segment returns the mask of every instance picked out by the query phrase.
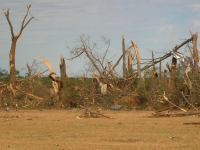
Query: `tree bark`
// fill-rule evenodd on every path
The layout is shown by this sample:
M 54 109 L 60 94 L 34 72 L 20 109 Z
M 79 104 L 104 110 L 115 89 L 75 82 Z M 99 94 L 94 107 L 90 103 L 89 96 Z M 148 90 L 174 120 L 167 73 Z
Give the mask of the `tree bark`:
M 9 83 L 11 88 L 14 89 L 16 85 L 15 80 L 16 80 L 15 77 L 16 79 L 15 72 L 15 52 L 16 48 L 17 38 L 15 37 L 11 39 L 13 40 L 12 41 L 9 55 L 9 64 L 10 70 Z
M 192 36 L 193 49 L 193 53 L 194 67 L 194 71 L 196 75 L 198 71 L 198 67 L 199 57 L 197 45 L 198 33 L 194 33 Z

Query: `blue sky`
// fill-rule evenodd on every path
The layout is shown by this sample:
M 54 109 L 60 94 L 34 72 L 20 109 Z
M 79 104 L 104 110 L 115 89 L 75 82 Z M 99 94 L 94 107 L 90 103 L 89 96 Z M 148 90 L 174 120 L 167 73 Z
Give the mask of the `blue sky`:
M 28 4 L 32 4 L 31 13 L 35 18 L 27 28 L 18 42 L 16 53 L 16 66 L 18 70 L 23 70 L 27 63 L 31 63 L 34 58 L 43 57 L 48 58 L 57 72 L 59 69 L 58 65 L 60 56 L 63 55 L 67 58 L 70 57 L 69 48 L 67 47 L 74 47 L 77 43 L 79 37 L 83 34 L 90 36 L 94 41 L 99 42 L 103 36 L 111 40 L 111 50 L 109 55 L 110 59 L 116 60 L 121 54 L 121 36 L 125 35 L 127 47 L 131 40 L 137 41 L 136 42 L 141 52 L 141 57 L 146 58 L 151 56 L 151 51 L 154 50 L 157 56 L 161 55 L 176 44 L 184 39 L 189 37 L 191 32 L 200 32 L 200 0 L 25 0 L 0 0 L 0 9 L 10 8 L 13 23 L 15 27 L 15 32 L 19 28 L 20 22 L 25 12 L 25 6 Z M 0 68 L 8 69 L 8 56 L 10 45 L 10 32 L 5 18 L 1 12 L 0 14 Z M 86 72 L 87 62 L 83 57 L 82 59 L 71 61 L 67 61 L 67 71 L 69 75 L 80 75 Z

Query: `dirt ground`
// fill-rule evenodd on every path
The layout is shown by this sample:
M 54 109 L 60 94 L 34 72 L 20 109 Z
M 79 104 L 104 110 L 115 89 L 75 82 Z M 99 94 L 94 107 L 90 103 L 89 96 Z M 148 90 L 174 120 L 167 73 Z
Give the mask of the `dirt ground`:
M 85 119 L 77 119 L 76 116 L 80 114 L 80 110 L 41 110 L 43 111 L 35 110 L 20 110 L 18 111 L 12 110 L 10 111 L 0 111 L 0 150 L 134 150 L 196 150 L 200 149 L 200 125 L 186 125 L 183 123 L 196 122 L 200 122 L 200 118 L 198 117 L 161 118 L 151 118 L 147 117 L 153 112 L 147 111 L 136 111 L 124 112 L 126 111 L 117 112 L 105 111 L 104 113 L 116 119 L 97 118 Z

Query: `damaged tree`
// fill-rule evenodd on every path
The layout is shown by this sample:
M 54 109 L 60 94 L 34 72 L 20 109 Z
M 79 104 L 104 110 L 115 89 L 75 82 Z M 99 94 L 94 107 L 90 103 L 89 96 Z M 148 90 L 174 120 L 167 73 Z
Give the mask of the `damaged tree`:
M 66 100 L 67 96 L 67 90 L 66 92 L 67 84 L 67 78 L 66 69 L 66 65 L 65 60 L 63 56 L 61 56 L 60 61 L 60 83 L 59 94 L 59 98 L 61 101 Z
M 22 20 L 20 29 L 18 34 L 15 34 L 14 31 L 13 25 L 10 19 L 10 13 L 9 9 L 5 10 L 4 13 L 5 16 L 9 26 L 11 34 L 11 44 L 9 56 L 10 75 L 9 78 L 9 85 L 11 89 L 11 90 L 15 89 L 16 85 L 15 81 L 16 83 L 15 69 L 16 71 L 15 66 L 15 53 L 17 42 L 19 38 L 22 34 L 24 30 L 34 17 L 31 17 L 27 18 L 29 14 L 30 16 L 30 11 L 31 5 L 28 5 L 27 8 L 26 13 Z
M 194 33 L 192 36 L 193 51 L 193 55 L 194 65 L 194 70 L 196 74 L 198 72 L 198 68 L 199 58 L 197 45 L 198 33 Z
M 123 61 L 123 78 L 126 78 L 127 73 L 126 66 L 126 61 L 125 58 L 126 60 L 126 56 L 125 53 L 126 55 L 125 43 L 125 39 L 126 38 L 122 37 L 122 47 Z
M 141 78 L 141 63 L 139 50 L 135 42 L 131 41 L 132 45 L 133 49 L 134 48 L 136 56 L 137 64 L 137 72 L 139 77 Z

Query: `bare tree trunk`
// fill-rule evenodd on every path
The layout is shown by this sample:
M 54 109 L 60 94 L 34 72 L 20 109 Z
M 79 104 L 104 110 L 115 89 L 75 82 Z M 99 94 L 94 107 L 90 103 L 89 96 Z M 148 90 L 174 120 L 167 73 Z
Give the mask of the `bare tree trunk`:
M 198 71 L 198 67 L 199 57 L 197 45 L 198 33 L 194 33 L 192 36 L 193 50 L 193 55 L 194 65 L 194 69 L 195 75 Z
M 15 53 L 17 41 L 18 39 L 22 34 L 24 30 L 34 17 L 27 18 L 30 13 L 30 11 L 31 5 L 28 5 L 27 8 L 25 16 L 24 15 L 23 19 L 21 23 L 21 26 L 19 31 L 17 35 L 16 33 L 15 35 L 13 25 L 10 19 L 10 13 L 9 9 L 5 10 L 4 13 L 5 16 L 8 23 L 10 30 L 12 42 L 11 40 L 11 46 L 9 54 L 9 61 L 10 71 L 9 84 L 12 91 L 14 92 L 14 90 L 16 86 L 15 79 L 16 81 L 15 72 Z
M 171 81 L 170 87 L 173 88 L 171 89 L 176 88 L 176 71 L 177 63 L 177 59 L 173 57 L 172 60 L 171 68 L 170 77 L 170 83 Z
M 66 69 L 66 65 L 65 61 L 63 57 L 61 57 L 60 62 L 60 72 L 61 78 L 61 82 L 65 82 L 67 79 Z
M 159 78 L 161 82 L 162 79 L 162 62 L 160 62 L 159 65 Z
M 60 101 L 64 102 L 62 101 L 66 100 L 67 96 L 67 92 L 66 89 L 67 85 L 67 81 L 66 66 L 65 61 L 63 57 L 61 57 L 60 62 L 60 76 L 61 76 L 60 80 L 61 78 L 60 82 L 59 93 L 59 97 Z
M 135 51 L 137 62 L 137 73 L 140 78 L 142 77 L 141 72 L 141 63 L 139 50 L 136 44 L 136 42 L 135 44 L 132 40 L 131 42 L 133 47 Z
M 153 62 L 152 70 L 152 78 L 156 78 L 156 69 L 155 65 L 154 61 L 155 62 L 154 58 L 154 54 L 152 50 L 152 64 Z
M 128 61 L 127 72 L 129 76 L 130 74 L 131 72 L 132 74 L 133 69 L 132 71 L 133 60 L 133 56 L 131 50 L 129 50 L 128 53 Z
M 125 55 L 126 57 L 125 53 L 126 54 L 125 44 L 125 40 L 123 36 L 122 38 L 122 46 L 123 60 L 123 76 L 125 79 L 126 75 L 126 60 Z
M 15 75 L 15 53 L 16 47 L 17 39 L 15 36 L 12 40 L 10 51 L 9 56 L 9 64 L 10 70 L 9 83 L 11 88 L 14 89 L 16 85 L 15 80 L 16 76 Z

